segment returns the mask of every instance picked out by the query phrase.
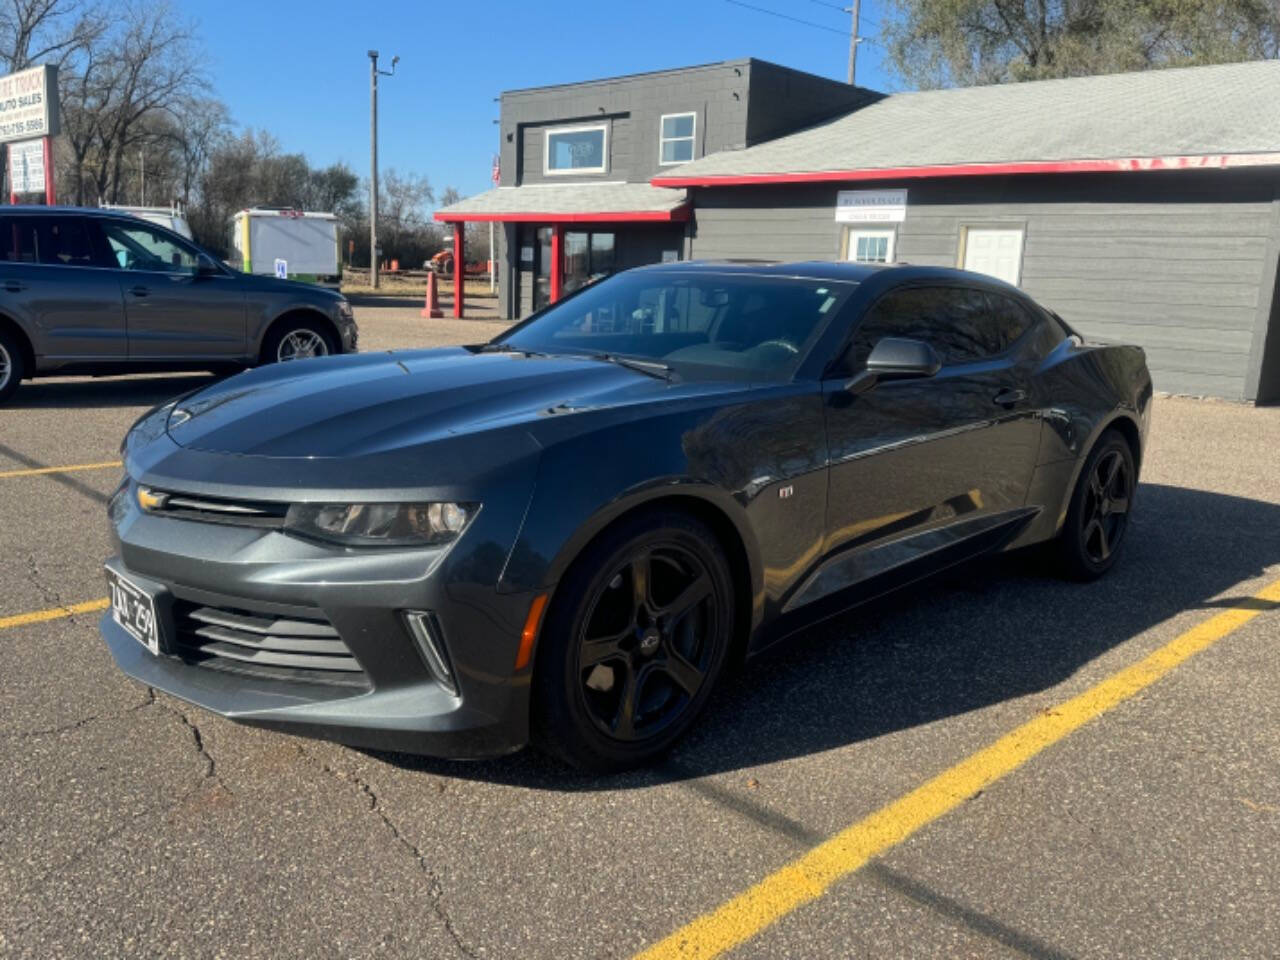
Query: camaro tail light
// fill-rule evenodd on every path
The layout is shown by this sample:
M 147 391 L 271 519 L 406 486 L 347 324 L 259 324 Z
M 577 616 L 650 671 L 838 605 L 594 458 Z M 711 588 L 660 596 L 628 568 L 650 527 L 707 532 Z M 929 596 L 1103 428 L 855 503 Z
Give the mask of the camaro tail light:
M 453 696 L 458 696 L 459 692 L 440 628 L 434 614 L 428 611 L 403 611 L 404 620 L 422 659 L 429 672 L 439 685 Z

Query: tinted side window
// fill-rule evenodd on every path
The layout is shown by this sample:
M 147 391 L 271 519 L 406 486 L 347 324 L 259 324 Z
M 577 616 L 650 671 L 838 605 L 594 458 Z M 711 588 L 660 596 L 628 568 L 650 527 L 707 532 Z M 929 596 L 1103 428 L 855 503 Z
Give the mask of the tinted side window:
M 9 262 L 61 266 L 95 266 L 96 260 L 89 226 L 82 217 L 5 217 L 0 222 L 0 259 Z
M 1019 303 L 1010 297 L 1000 294 L 988 292 L 986 296 L 990 304 L 992 345 L 995 353 L 1002 352 L 1023 336 L 1034 323 L 1034 317 Z
M 981 292 L 957 288 L 912 288 L 890 293 L 875 304 L 855 332 L 852 345 L 852 369 L 860 369 L 876 343 L 887 336 L 927 341 L 937 351 L 944 364 L 966 363 L 982 358 L 986 353 L 983 331 L 987 305 Z
M 897 337 L 920 340 L 931 344 L 945 365 L 972 363 L 1002 353 L 1031 326 L 1032 318 L 1018 303 L 1004 296 L 966 288 L 914 288 L 890 293 L 876 303 L 855 332 L 851 349 L 852 369 L 857 370 L 863 365 L 876 342 L 885 337 Z

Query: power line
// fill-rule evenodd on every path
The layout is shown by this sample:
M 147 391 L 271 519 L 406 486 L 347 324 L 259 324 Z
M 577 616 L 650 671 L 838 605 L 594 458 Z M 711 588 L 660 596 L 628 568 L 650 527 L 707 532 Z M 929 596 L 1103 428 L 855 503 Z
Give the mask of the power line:
M 827 2 L 827 0 L 808 0 L 810 3 L 846 14 L 850 12 L 849 7 L 838 4 Z M 878 21 L 863 15 L 860 19 L 862 23 L 868 24 L 874 26 L 879 26 Z
M 741 7 L 813 28 L 836 34 L 844 37 L 848 37 L 848 31 L 838 29 L 781 13 L 776 11 L 746 3 L 741 0 L 726 0 L 724 1 Z

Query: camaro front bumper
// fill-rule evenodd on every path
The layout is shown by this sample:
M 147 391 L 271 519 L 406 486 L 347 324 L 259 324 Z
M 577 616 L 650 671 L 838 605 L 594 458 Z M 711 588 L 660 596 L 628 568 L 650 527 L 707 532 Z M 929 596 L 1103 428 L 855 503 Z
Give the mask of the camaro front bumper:
M 524 746 L 528 735 L 528 671 L 515 672 L 514 663 L 530 595 L 505 593 L 449 572 L 446 550 L 348 551 L 296 539 L 279 532 L 152 517 L 131 504 L 116 530 L 120 552 L 106 566 L 153 598 L 161 648 L 157 656 L 118 624 L 109 610 L 101 620 L 101 633 L 119 668 L 138 681 L 236 721 L 369 748 L 467 758 L 505 754 Z M 405 611 L 429 611 L 453 671 L 457 695 L 440 684 L 405 623 Z

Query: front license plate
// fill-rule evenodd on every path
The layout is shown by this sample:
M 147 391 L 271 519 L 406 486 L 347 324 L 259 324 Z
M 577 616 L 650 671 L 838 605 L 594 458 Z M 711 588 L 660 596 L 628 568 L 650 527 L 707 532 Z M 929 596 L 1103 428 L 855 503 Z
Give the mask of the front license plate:
M 142 644 L 153 654 L 159 655 L 159 630 L 157 620 L 155 599 L 152 595 L 108 567 L 105 571 L 110 591 L 111 612 L 114 620 L 119 626 Z

